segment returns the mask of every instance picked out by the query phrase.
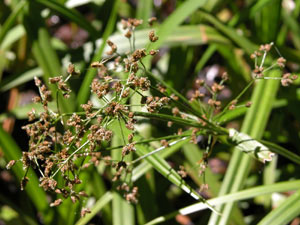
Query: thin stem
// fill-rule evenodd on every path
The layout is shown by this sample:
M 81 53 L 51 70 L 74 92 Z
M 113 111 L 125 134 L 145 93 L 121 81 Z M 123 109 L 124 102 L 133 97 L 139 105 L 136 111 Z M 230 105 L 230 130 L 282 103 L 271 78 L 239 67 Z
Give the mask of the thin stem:
M 264 51 L 263 57 L 259 68 L 262 68 L 267 54 L 267 51 Z
M 71 74 L 63 81 L 66 82 L 70 79 L 72 75 Z
M 270 80 L 282 80 L 282 78 L 280 77 L 262 77 L 260 78 L 255 78 L 257 79 Z
M 120 119 L 121 118 L 118 118 L 118 122 L 120 127 L 122 137 L 124 144 L 125 146 L 126 144 L 126 143 L 123 130 L 122 125 Z M 122 118 L 124 119 L 123 116 Z
M 131 162 L 130 165 L 132 165 L 147 157 L 149 157 L 149 156 L 154 154 L 166 148 L 167 147 L 163 146 L 162 147 L 155 149 L 155 150 L 144 155 Z M 179 140 L 174 141 L 168 144 L 170 145 L 168 147 L 172 146 L 182 141 L 187 139 L 187 137 L 184 137 Z
M 132 43 L 133 41 L 133 51 L 137 50 L 136 49 L 135 44 L 135 30 L 134 28 L 132 33 L 133 33 Z
M 251 86 L 254 82 L 256 80 L 252 79 L 254 80 L 250 80 L 252 81 L 250 82 L 249 83 L 241 92 L 234 100 L 238 100 Z M 215 122 L 217 120 L 227 112 L 230 106 L 232 101 L 230 101 L 223 110 L 223 111 L 214 118 Z
M 185 126 L 201 128 L 205 131 L 207 132 L 211 132 L 211 133 L 215 132 L 218 134 L 228 134 L 228 130 L 225 128 L 219 126 L 212 123 L 211 122 L 212 126 L 207 126 L 209 125 L 204 126 L 200 123 L 198 121 L 186 119 L 183 119 L 179 117 L 176 117 L 164 114 L 154 113 L 141 112 L 135 111 L 134 114 L 136 116 L 140 116 L 155 119 L 166 121 L 171 121 L 177 124 L 179 124 Z
M 131 37 L 129 38 L 128 39 L 130 47 L 130 52 L 132 53 L 133 52 L 131 40 Z
M 83 144 L 76 150 L 65 160 L 61 163 L 61 165 L 54 173 L 50 178 L 53 178 L 62 168 L 74 155 L 89 143 L 91 141 L 87 141 Z
M 134 141 L 135 145 L 141 144 L 144 144 L 156 141 L 165 140 L 173 139 L 183 137 L 188 137 L 192 135 L 188 134 L 183 134 L 181 135 L 172 135 L 156 138 L 149 139 L 135 142 Z M 108 151 L 122 148 L 123 146 L 124 145 L 120 145 L 118 146 L 107 148 L 106 147 L 105 151 Z
M 278 63 L 274 63 L 274 64 L 267 68 L 263 71 L 264 73 L 269 70 L 278 65 L 276 64 Z
M 176 90 L 164 81 L 158 78 L 153 74 L 150 72 L 146 70 L 145 69 L 145 73 L 154 79 L 158 82 L 163 84 L 165 86 L 182 100 L 186 105 L 183 104 L 178 101 L 172 101 L 176 104 L 179 104 L 185 108 L 189 111 L 194 114 L 200 118 L 209 125 L 211 126 L 215 126 L 215 125 L 211 123 L 208 119 L 204 118 L 202 114 L 196 109 L 189 103 L 189 101 Z
M 34 156 L 34 160 L 37 166 L 39 171 L 43 178 L 44 177 L 45 177 L 38 163 L 36 156 Z

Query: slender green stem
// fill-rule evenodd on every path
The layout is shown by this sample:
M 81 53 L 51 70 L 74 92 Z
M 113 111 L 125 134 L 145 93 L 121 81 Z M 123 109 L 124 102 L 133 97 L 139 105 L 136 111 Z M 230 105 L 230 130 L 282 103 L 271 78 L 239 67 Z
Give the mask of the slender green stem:
M 138 141 L 135 142 L 135 145 L 142 144 L 144 144 L 156 141 L 165 140 L 173 139 L 177 138 L 186 137 L 192 136 L 189 134 L 184 134 L 180 135 L 173 135 L 165 136 L 157 138 L 151 138 L 146 140 Z M 110 147 L 105 149 L 105 151 L 113 150 L 115 149 L 119 149 L 123 147 L 123 145 L 118 145 L 120 146 Z
M 167 147 L 163 146 L 162 146 L 158 148 L 138 158 L 130 163 L 132 165 L 147 157 L 149 157 L 149 156 L 154 154 L 167 148 Z M 170 145 L 168 147 L 174 145 L 178 143 L 187 139 L 187 137 L 184 137 L 179 140 L 174 141 L 168 144 Z
M 209 133 L 210 132 L 216 132 L 219 134 L 228 134 L 228 130 L 227 129 L 213 124 L 212 126 L 207 125 L 205 126 L 204 126 L 200 123 L 198 121 L 186 119 L 183 119 L 179 117 L 170 116 L 170 115 L 156 113 L 138 112 L 134 112 L 135 117 L 136 116 L 139 116 L 156 119 L 166 121 L 171 121 L 178 124 L 186 126 L 201 128 Z
M 60 167 L 52 174 L 54 175 L 51 175 L 51 178 L 53 178 L 62 168 L 73 156 L 83 148 L 90 142 L 88 141 L 87 141 L 83 144 L 76 150 L 71 154 L 70 155 L 67 159 L 62 162 Z
M 234 100 L 237 100 L 243 96 L 246 91 L 251 87 L 255 80 L 253 78 L 253 81 L 252 79 L 250 83 L 249 81 L 249 83 L 239 94 Z M 214 121 L 218 121 L 218 119 L 222 117 L 228 110 L 230 106 L 232 101 L 228 103 L 221 113 L 216 116 L 215 115 Z

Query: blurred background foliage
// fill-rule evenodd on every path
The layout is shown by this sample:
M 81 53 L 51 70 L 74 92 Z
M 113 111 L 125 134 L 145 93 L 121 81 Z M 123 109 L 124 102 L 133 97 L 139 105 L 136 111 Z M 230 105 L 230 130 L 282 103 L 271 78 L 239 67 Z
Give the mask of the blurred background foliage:
M 150 62 L 145 62 L 148 68 L 158 74 L 170 85 L 189 98 L 195 78 L 205 79 L 209 83 L 219 79 L 223 71 L 228 71 L 230 79 L 220 98 L 225 104 L 234 96 L 238 95 L 251 79 L 251 72 L 253 65 L 250 55 L 262 44 L 273 42 L 278 50 L 270 52 L 275 59 L 281 54 L 287 61 L 285 71 L 298 74 L 300 67 L 300 27 L 299 22 L 300 0 L 184 0 L 2 0 L 0 4 L 0 120 L 1 124 L 0 133 L 1 156 L 0 161 L 0 224 L 108 224 L 123 225 L 144 224 L 156 218 L 167 224 L 288 224 L 300 224 L 299 211 L 299 191 L 294 194 L 293 190 L 297 190 L 300 169 L 298 165 L 280 156 L 265 165 L 247 158 L 241 153 L 234 150 L 227 146 L 217 144 L 208 162 L 209 166 L 206 172 L 206 179 L 209 189 L 200 193 L 205 197 L 212 198 L 241 190 L 256 187 L 263 188 L 253 190 L 249 194 L 232 196 L 232 200 L 242 200 L 234 205 L 230 202 L 217 209 L 223 214 L 223 218 L 206 210 L 187 215 L 178 214 L 177 210 L 195 203 L 193 199 L 154 170 L 144 161 L 135 170 L 135 179 L 140 192 L 139 203 L 135 205 L 128 204 L 118 193 L 114 192 L 110 178 L 102 164 L 97 168 L 90 168 L 82 173 L 82 188 L 91 196 L 75 204 L 68 200 L 58 207 L 52 208 L 48 205 L 55 197 L 45 193 L 38 185 L 38 177 L 34 170 L 29 171 L 30 182 L 24 191 L 20 191 L 20 180 L 24 172 L 19 164 L 10 172 L 4 168 L 9 160 L 21 158 L 21 152 L 27 150 L 28 139 L 21 127 L 27 123 L 27 112 L 34 108 L 41 110 L 30 101 L 38 93 L 33 80 L 34 76 L 41 77 L 46 83 L 51 76 L 65 75 L 68 63 L 74 63 L 81 72 L 79 78 L 69 80 L 73 92 L 70 100 L 61 99 L 61 111 L 70 112 L 78 110 L 80 105 L 90 98 L 90 83 L 97 73 L 88 66 L 94 61 L 100 61 L 105 51 L 105 43 L 108 38 L 117 43 L 120 54 L 129 50 L 128 41 L 122 35 L 118 21 L 123 18 L 137 18 L 146 21 L 154 15 L 159 21 L 154 25 L 160 40 L 155 44 L 155 48 L 160 48 L 160 53 Z M 270 141 L 288 149 L 296 154 L 300 155 L 300 111 L 300 80 L 287 88 L 278 88 L 278 81 L 265 82 L 255 86 L 251 98 L 251 91 L 246 93 L 241 101 L 255 100 L 254 106 L 246 115 L 245 107 L 226 114 L 221 122 L 227 126 L 241 129 L 255 138 Z M 170 165 L 177 170 L 179 165 L 184 165 L 189 175 L 186 182 L 199 191 L 203 181 L 198 175 L 197 163 L 202 157 L 205 140 L 200 140 L 198 145 L 187 143 L 177 145 L 168 152 L 159 154 L 158 157 L 165 158 Z M 156 137 L 165 136 L 174 132 L 163 123 L 147 122 L 142 132 L 146 135 Z M 149 27 L 144 23 L 136 32 L 136 46 L 147 48 Z M 81 205 L 92 209 L 92 213 L 80 219 Z M 276 183 L 286 181 L 279 189 Z M 278 220 L 278 215 L 285 215 L 283 220 Z M 116 146 L 120 140 L 115 139 Z

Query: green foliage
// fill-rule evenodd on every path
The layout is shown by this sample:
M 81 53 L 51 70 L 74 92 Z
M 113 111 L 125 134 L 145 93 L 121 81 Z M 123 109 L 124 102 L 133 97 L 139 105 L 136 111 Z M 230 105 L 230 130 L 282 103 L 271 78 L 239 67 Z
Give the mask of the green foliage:
M 219 1 L 193 0 L 181 1 L 146 1 L 97 0 L 85 1 L 76 7 L 69 7 L 74 1 L 59 0 L 1 1 L 0 6 L 0 61 L 1 124 L 0 129 L 0 182 L 8 182 L 1 189 L 0 200 L 0 220 L 8 224 L 74 224 L 81 225 L 91 223 L 116 224 L 183 224 L 182 219 L 198 224 L 224 225 L 229 224 L 287 224 L 299 216 L 299 166 L 300 162 L 299 121 L 300 81 L 293 74 L 299 74 L 300 50 L 299 1 Z M 33 110 L 38 122 L 43 111 L 49 114 L 50 120 L 41 118 L 41 124 L 50 123 L 36 140 L 34 134 L 27 137 L 23 128 L 29 110 Z M 25 99 L 45 93 L 42 86 L 34 87 L 38 76 L 51 92 L 51 103 L 36 104 Z M 113 137 L 96 143 L 92 149 L 92 125 L 98 125 L 113 133 Z M 91 87 L 95 77 L 110 89 L 119 80 L 122 92 L 110 91 L 100 97 Z M 117 22 L 128 17 L 142 19 L 144 24 L 130 28 L 131 38 L 125 38 L 122 24 Z M 50 142 L 50 150 L 39 158 L 32 152 L 44 141 Z M 130 63 L 130 68 L 126 71 L 124 62 L 135 55 L 137 48 L 147 54 Z M 42 157 L 56 159 L 49 177 L 44 175 L 47 164 Z M 80 133 L 70 122 L 74 112 L 82 120 Z M 49 192 L 44 190 L 43 180 L 48 179 L 59 187 Z M 106 45 L 109 39 L 117 47 L 116 54 L 111 57 L 106 52 L 112 49 Z M 121 59 L 118 70 L 109 69 L 118 55 Z M 62 75 L 63 84 L 49 84 L 49 80 Z M 116 113 L 107 112 L 114 102 L 122 109 Z M 69 131 L 74 140 L 67 144 L 61 139 Z M 262 56 L 258 57 L 259 45 L 269 43 L 272 50 L 260 49 Z M 91 115 L 81 108 L 90 100 L 92 104 Z M 286 58 L 285 68 L 279 68 L 278 57 Z M 150 30 L 159 38 L 156 42 L 149 42 Z M 100 76 L 104 66 L 112 78 Z M 152 82 L 146 88 L 142 86 L 144 76 Z M 125 154 L 124 147 L 133 143 L 134 149 Z M 131 86 L 131 72 L 135 73 L 136 86 Z M 158 17 L 151 27 L 147 21 L 152 16 Z M 160 103 L 152 112 L 149 102 Z M 16 162 L 9 174 L 5 167 Z M 150 56 L 150 50 L 161 50 L 154 56 Z M 148 96 L 155 96 L 159 98 L 150 102 Z M 169 98 L 169 103 L 161 103 L 163 98 Z M 134 137 L 131 143 L 127 138 L 131 133 Z M 225 70 L 230 78 L 221 77 Z M 131 122 L 135 124 L 133 130 L 129 129 Z M 76 179 L 83 181 L 72 186 Z M 122 97 L 126 89 L 130 95 Z M 24 187 L 24 191 L 20 191 L 20 181 Z M 275 196 L 279 196 L 285 200 L 281 202 Z M 138 72 L 133 71 L 136 62 Z M 49 127 L 56 130 L 52 134 Z M 67 172 L 62 171 L 68 165 Z

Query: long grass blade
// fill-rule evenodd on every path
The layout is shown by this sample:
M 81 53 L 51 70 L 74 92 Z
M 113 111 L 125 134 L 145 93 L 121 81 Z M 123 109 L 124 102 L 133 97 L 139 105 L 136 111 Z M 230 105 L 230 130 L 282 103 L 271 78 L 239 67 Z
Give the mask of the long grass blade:
M 253 138 L 257 138 L 259 139 L 262 135 L 267 123 L 272 107 L 273 102 L 279 85 L 279 82 L 275 80 L 269 80 L 267 81 L 259 82 L 255 88 L 251 100 L 254 103 L 247 113 L 242 127 L 241 132 L 249 134 Z M 241 189 L 249 171 L 251 160 L 248 155 L 242 153 L 235 150 L 232 157 L 227 171 L 219 193 L 220 196 L 229 193 L 235 192 Z M 217 208 L 222 212 L 222 217 L 213 213 L 209 221 L 209 225 L 222 224 L 226 224 L 230 216 L 233 207 L 233 203 L 229 203 L 224 206 Z M 270 75 L 273 76 L 279 76 L 279 71 L 272 71 Z
M 13 27 L 18 16 L 22 11 L 27 3 L 27 2 L 23 0 L 21 1 L 20 1 L 14 9 L 12 13 L 11 13 L 9 17 L 5 22 L 1 28 L 0 33 L 0 43 L 2 46 L 2 42 L 4 38 L 10 30 Z
M 56 1 L 50 0 L 35 0 L 42 5 L 51 9 L 58 13 L 67 19 L 77 24 L 82 28 L 89 32 L 89 33 L 93 39 L 96 39 L 99 35 L 98 36 L 98 32 L 77 10 L 68 8 L 66 7 L 62 4 Z
M 23 36 L 24 36 L 25 32 L 24 26 L 21 24 L 19 24 L 9 30 L 5 36 L 2 42 L 0 42 L 0 49 L 3 50 L 9 50 L 7 49 L 11 48 L 12 44 L 18 40 Z
M 296 192 L 282 203 L 279 207 L 272 211 L 259 222 L 258 225 L 270 225 L 268 224 L 277 225 L 284 225 L 289 223 L 289 222 L 300 214 L 300 206 L 299 208 L 300 202 L 300 190 Z
M 270 185 L 265 185 L 252 188 L 234 193 L 229 194 L 212 199 L 208 200 L 208 203 L 214 206 L 225 204 L 231 202 L 240 201 L 252 198 L 258 196 L 269 194 L 277 192 L 282 192 L 294 190 L 298 190 L 300 183 L 300 179 L 295 181 L 290 181 L 282 182 Z M 175 217 L 178 214 L 186 215 L 197 212 L 202 210 L 207 209 L 207 206 L 203 205 L 203 203 L 198 203 L 182 208 L 177 211 L 171 213 L 154 219 L 145 225 L 151 225 L 160 223 L 168 220 Z

